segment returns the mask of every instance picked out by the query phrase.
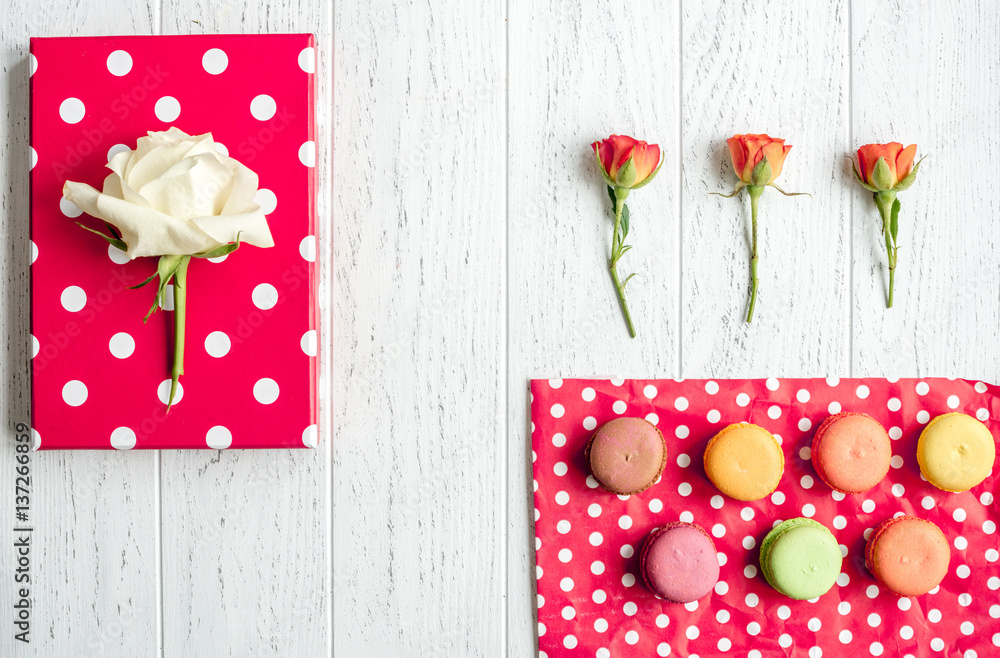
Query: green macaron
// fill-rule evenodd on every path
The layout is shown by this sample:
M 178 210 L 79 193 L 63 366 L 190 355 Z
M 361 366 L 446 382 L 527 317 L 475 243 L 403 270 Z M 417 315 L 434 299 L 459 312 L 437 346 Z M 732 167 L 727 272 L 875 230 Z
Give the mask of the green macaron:
M 770 531 L 762 542 L 760 550 L 760 566 L 766 580 L 777 591 L 791 598 L 799 600 L 814 599 L 828 592 L 835 583 L 842 566 L 842 555 L 837 541 L 828 529 L 816 521 L 801 517 L 782 522 Z

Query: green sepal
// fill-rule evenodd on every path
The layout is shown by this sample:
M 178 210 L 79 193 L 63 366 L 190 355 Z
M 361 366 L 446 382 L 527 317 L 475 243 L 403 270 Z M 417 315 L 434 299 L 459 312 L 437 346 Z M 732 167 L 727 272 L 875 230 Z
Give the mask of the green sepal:
M 851 163 L 853 173 L 858 183 L 859 183 L 867 190 L 873 192 L 878 192 L 878 190 L 874 187 L 865 182 L 860 173 L 856 163 L 852 158 L 848 157 Z
M 810 193 L 790 193 L 785 191 L 774 183 L 769 183 L 766 185 L 775 189 L 784 195 L 788 197 L 793 196 L 798 196 L 803 195 L 812 197 Z
M 622 213 L 622 229 L 623 229 L 621 238 L 622 242 L 627 236 L 629 232 L 629 225 L 630 219 L 628 206 L 625 204 L 623 204 Z
M 239 233 L 238 233 L 235 242 L 222 245 L 221 246 L 211 250 L 190 255 L 193 257 L 200 258 L 218 258 L 234 252 L 240 247 Z
M 717 192 L 712 192 L 708 194 L 712 195 L 717 195 L 726 198 L 732 198 L 744 189 L 748 185 L 740 179 L 736 184 L 733 190 L 730 194 L 725 194 Z
M 888 190 L 893 188 L 892 181 L 892 173 L 884 157 L 880 157 L 877 161 L 872 173 L 872 182 L 877 191 L 881 191 Z
M 651 174 L 647 178 L 636 185 L 632 186 L 633 190 L 641 188 L 651 182 L 657 174 L 665 161 L 665 156 L 660 161 L 660 162 Z
M 637 170 L 634 161 L 634 155 L 630 155 L 628 159 L 618 170 L 616 178 L 616 187 L 623 188 L 631 189 L 637 178 Z
M 765 155 L 762 160 L 754 167 L 751 173 L 751 177 L 750 184 L 753 185 L 763 186 L 768 184 L 771 180 L 773 171 L 768 159 Z
M 187 256 L 181 255 L 164 255 L 159 258 L 156 275 L 160 280 L 158 290 L 153 303 L 150 309 L 144 318 L 144 324 L 154 314 L 158 307 L 165 305 L 166 295 L 166 287 L 170 282 L 178 268 Z
M 598 167 L 606 183 L 610 187 L 614 187 L 616 184 L 614 180 L 610 177 L 608 173 L 605 169 L 603 163 L 600 158 L 600 154 L 598 149 L 594 149 L 595 156 L 597 161 Z
M 123 251 L 127 251 L 128 248 L 125 242 L 118 238 L 106 235 L 97 230 L 96 230 L 85 225 L 83 223 L 77 222 L 78 225 L 86 230 L 99 236 L 113 246 Z
M 900 208 L 900 202 L 897 198 L 892 205 L 889 232 L 894 244 L 896 241 L 898 230 L 898 216 Z
M 927 157 L 925 156 L 915 164 L 910 173 L 893 188 L 896 191 L 903 191 L 909 189 L 915 181 L 915 178 L 921 162 Z

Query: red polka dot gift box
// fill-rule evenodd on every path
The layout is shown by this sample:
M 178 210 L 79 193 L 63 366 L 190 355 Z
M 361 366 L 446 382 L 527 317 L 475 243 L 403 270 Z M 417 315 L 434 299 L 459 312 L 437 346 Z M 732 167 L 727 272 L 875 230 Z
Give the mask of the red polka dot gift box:
M 316 214 L 315 39 L 310 35 L 198 36 L 32 38 L 29 59 L 31 98 L 31 350 L 33 438 L 37 449 L 290 448 L 317 446 L 318 339 Z M 159 310 L 143 321 L 156 297 L 157 283 L 132 290 L 157 271 L 157 257 L 134 258 L 77 225 L 108 233 L 105 224 L 62 196 L 64 183 L 75 180 L 101 190 L 114 155 L 137 148 L 138 138 L 174 128 L 193 136 L 212 133 L 215 152 L 233 158 L 257 174 L 259 181 L 252 200 L 265 216 L 275 246 L 266 249 L 244 243 L 234 252 L 210 258 L 192 258 L 186 276 L 184 371 L 168 412 L 174 331 L 173 291 L 169 285 Z
M 1000 509 L 995 498 L 996 468 L 982 482 L 961 493 L 942 491 L 923 478 L 916 455 L 920 434 L 936 416 L 961 412 L 983 423 L 995 439 L 1000 435 L 1000 388 L 980 382 L 957 379 L 769 379 L 749 380 L 624 380 L 553 379 L 531 381 L 531 425 L 539 656 L 543 657 L 730 656 L 742 658 L 852 656 L 981 658 L 1000 655 Z M 933 522 L 945 535 L 951 552 L 947 572 L 938 586 L 921 596 L 897 596 L 878 583 L 865 564 L 866 541 L 881 522 L 906 514 Z M 827 417 L 844 411 L 867 413 L 886 428 L 892 451 L 889 472 L 875 487 L 858 495 L 831 490 L 815 472 L 810 455 L 814 432 Z M 831 590 L 813 600 L 795 600 L 772 589 L 762 574 L 758 556 L 763 539 L 780 522 L 803 517 L 822 524 L 833 534 L 844 560 Z M 718 580 L 708 594 L 693 602 L 674 603 L 658 597 L 644 585 L 641 563 L 644 542 L 653 529 L 675 522 L 697 523 L 712 537 L 720 566 Z M 584 453 L 594 430 L 621 416 L 644 418 L 657 427 L 665 439 L 668 460 L 659 481 L 639 494 L 617 495 L 603 488 L 593 476 Z M 723 495 L 704 474 L 703 455 L 710 438 L 731 423 L 755 423 L 774 435 L 784 455 L 784 471 L 776 489 L 762 499 L 746 502 Z

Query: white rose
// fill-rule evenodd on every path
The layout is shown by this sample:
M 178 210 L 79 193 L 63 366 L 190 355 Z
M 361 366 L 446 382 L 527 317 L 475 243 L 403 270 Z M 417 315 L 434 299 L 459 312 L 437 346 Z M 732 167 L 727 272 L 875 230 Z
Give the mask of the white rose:
M 66 181 L 62 194 L 86 213 L 112 224 L 120 231 L 130 259 L 147 256 L 199 254 L 238 240 L 260 247 L 273 247 L 274 243 L 264 214 L 254 199 L 258 185 L 258 175 L 236 160 L 217 152 L 211 133 L 193 137 L 174 127 L 164 132 L 151 132 L 139 139 L 135 150 L 122 152 L 112 157 L 107 166 L 113 173 L 106 178 L 101 192 L 86 184 Z

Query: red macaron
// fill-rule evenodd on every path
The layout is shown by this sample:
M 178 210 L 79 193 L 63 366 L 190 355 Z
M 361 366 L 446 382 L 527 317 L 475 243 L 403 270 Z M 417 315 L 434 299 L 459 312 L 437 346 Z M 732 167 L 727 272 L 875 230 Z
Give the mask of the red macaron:
M 833 489 L 846 494 L 862 493 L 876 486 L 888 474 L 892 454 L 891 441 L 883 426 L 873 418 L 863 413 L 843 412 L 828 417 L 817 430 L 812 442 L 811 459 L 817 473 L 823 481 Z

